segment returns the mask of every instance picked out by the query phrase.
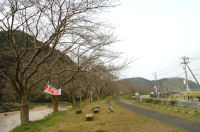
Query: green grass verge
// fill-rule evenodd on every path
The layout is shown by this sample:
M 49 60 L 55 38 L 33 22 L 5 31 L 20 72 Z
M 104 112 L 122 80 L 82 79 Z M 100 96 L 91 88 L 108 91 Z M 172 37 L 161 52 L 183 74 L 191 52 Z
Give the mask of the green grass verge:
M 136 106 L 151 110 L 156 111 L 158 112 L 167 114 L 180 117 L 183 118 L 192 120 L 196 121 L 200 121 L 200 109 L 198 108 L 193 108 L 177 106 L 174 106 L 162 104 L 158 104 L 148 103 L 140 101 L 136 101 L 126 97 L 122 97 L 121 100 L 125 102 L 130 103 L 133 105 L 137 105 Z

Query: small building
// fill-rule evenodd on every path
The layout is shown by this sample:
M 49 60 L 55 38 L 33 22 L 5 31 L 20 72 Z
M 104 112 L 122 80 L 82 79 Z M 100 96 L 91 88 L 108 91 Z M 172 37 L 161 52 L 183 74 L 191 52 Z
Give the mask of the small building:
M 136 97 L 139 97 L 140 95 L 139 91 L 138 93 L 137 91 L 135 94 Z

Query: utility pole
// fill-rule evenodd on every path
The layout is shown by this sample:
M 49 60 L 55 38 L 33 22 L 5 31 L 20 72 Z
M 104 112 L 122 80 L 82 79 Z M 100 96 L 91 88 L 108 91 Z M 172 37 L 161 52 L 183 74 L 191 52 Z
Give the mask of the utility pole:
M 158 85 L 157 79 L 157 75 L 156 72 L 154 73 L 155 81 L 154 87 L 156 90 L 157 95 L 158 93 L 158 99 L 159 97 L 160 91 Z
M 154 79 L 155 84 L 154 82 L 154 88 L 157 89 L 156 83 L 157 81 L 157 76 L 156 72 L 154 73 L 155 81 Z
M 183 68 L 185 73 L 185 78 L 184 83 L 186 86 L 187 93 L 188 99 L 189 101 L 189 91 L 188 80 L 187 71 L 186 67 L 189 62 L 189 58 L 185 56 L 183 57 L 182 58 L 183 62 L 180 64 L 183 64 Z
M 187 88 L 187 93 L 189 97 L 189 92 L 188 83 L 187 74 L 186 67 L 187 67 L 195 80 L 198 86 L 200 87 L 200 85 L 197 79 L 190 68 L 188 64 L 189 62 L 189 58 L 187 57 L 182 57 L 183 61 L 182 64 L 184 64 L 184 69 L 186 77 L 186 82 L 187 86 L 186 84 Z
M 168 93 L 167 92 L 167 91 L 166 87 L 165 82 L 163 82 L 163 92 L 164 98 L 166 98 Z

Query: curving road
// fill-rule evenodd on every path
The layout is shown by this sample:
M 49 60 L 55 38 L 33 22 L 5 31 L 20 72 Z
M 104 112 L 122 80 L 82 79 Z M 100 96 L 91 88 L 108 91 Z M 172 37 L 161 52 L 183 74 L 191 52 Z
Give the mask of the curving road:
M 120 106 L 137 113 L 140 114 L 141 114 L 150 118 L 163 122 L 167 124 L 172 125 L 178 128 L 185 130 L 189 132 L 200 132 L 200 122 L 196 122 L 194 121 L 181 118 L 165 114 L 164 114 L 157 112 L 149 110 L 148 110 L 131 105 L 121 102 L 120 99 L 116 99 L 114 100 L 116 104 L 120 105 Z

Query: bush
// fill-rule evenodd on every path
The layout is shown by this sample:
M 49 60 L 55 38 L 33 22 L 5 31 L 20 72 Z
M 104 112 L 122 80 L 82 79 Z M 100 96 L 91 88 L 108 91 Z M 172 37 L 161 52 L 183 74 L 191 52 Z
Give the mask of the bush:
M 142 101 L 149 103 L 153 103 L 153 98 L 143 98 Z
M 134 97 L 132 96 L 133 97 L 128 97 L 128 99 L 133 99 L 131 100 L 139 101 L 139 98 L 138 97 Z
M 168 102 L 171 104 L 169 105 L 173 106 L 177 105 L 177 101 L 176 100 L 172 100 Z
M 141 101 L 142 100 L 138 97 L 137 96 L 135 100 L 137 101 Z
M 162 101 L 159 99 L 154 99 L 153 102 L 155 104 L 161 104 Z
M 194 112 L 195 116 L 199 116 L 199 113 L 196 109 Z
M 131 97 L 132 99 L 136 101 L 140 101 L 140 100 L 147 103 L 159 104 L 168 105 L 174 106 L 177 105 L 178 102 L 176 100 L 172 100 L 170 101 L 158 99 L 150 98 L 140 98 L 142 99 L 135 97 Z
M 181 113 L 181 108 L 178 108 L 177 111 L 179 113 Z
M 161 104 L 162 104 L 166 105 L 167 103 L 167 101 L 165 100 L 161 100 Z
M 197 96 L 197 98 L 200 102 L 200 96 Z
M 126 98 L 128 99 L 132 99 L 135 100 L 133 99 L 137 97 L 128 96 Z
M 189 113 L 188 112 L 188 110 L 185 110 L 185 114 Z

